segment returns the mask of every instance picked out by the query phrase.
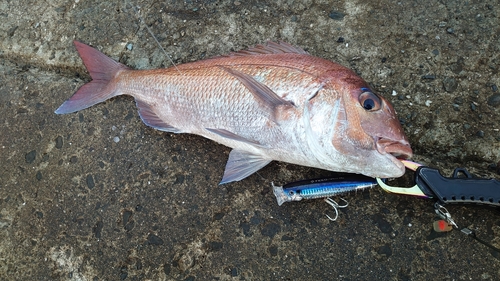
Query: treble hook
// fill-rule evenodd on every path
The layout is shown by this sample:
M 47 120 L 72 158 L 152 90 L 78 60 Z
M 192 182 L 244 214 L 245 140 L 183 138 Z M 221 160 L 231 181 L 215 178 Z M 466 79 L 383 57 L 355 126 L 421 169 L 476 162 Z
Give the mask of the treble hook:
M 340 199 L 346 203 L 344 205 L 340 205 L 335 201 L 329 197 L 327 198 L 325 198 L 324 201 L 331 206 L 332 206 L 336 213 L 335 218 L 332 219 L 329 215 L 325 214 L 327 218 L 331 221 L 336 221 L 336 220 L 338 217 L 338 208 L 345 208 L 348 206 L 348 202 L 345 199 L 341 198 Z

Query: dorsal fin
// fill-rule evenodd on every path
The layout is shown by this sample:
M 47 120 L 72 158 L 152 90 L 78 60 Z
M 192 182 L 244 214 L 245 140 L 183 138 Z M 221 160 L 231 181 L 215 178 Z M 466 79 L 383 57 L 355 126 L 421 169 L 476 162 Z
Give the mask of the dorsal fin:
M 309 54 L 299 47 L 295 47 L 285 42 L 281 41 L 277 42 L 267 41 L 265 45 L 260 45 L 260 44 L 250 48 L 236 52 L 233 52 L 226 56 L 249 56 L 267 54 L 282 54 L 286 53 L 305 54 Z

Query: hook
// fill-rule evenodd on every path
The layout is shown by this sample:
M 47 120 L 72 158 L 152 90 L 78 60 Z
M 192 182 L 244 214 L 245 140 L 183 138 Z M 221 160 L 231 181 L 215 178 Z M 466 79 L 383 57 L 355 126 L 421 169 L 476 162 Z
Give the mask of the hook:
M 458 228 L 457 224 L 454 221 L 451 216 L 451 215 L 445 207 L 437 202 L 434 204 L 436 214 L 448 223 L 453 226 L 457 228 Z
M 331 221 L 336 221 L 336 220 L 338 217 L 338 208 L 345 208 L 348 206 L 348 202 L 345 199 L 341 198 L 340 199 L 346 203 L 344 205 L 340 205 L 335 201 L 329 197 L 327 198 L 325 198 L 324 201 L 331 206 L 332 206 L 336 213 L 335 218 L 331 218 L 329 215 L 325 214 L 327 218 Z

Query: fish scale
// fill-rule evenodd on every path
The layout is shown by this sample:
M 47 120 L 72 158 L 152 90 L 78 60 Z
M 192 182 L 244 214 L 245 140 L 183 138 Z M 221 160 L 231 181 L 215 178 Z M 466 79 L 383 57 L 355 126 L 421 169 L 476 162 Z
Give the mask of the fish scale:
M 55 111 L 60 114 L 78 111 L 118 95 L 130 95 L 135 98 L 141 118 L 146 124 L 160 130 L 176 133 L 191 133 L 203 136 L 232 148 L 221 183 L 242 180 L 274 160 L 342 172 L 357 173 L 375 177 L 398 177 L 404 173 L 404 165 L 395 157 L 404 158 L 411 156 L 412 151 L 390 103 L 372 91 L 366 82 L 349 69 L 333 62 L 309 55 L 301 49 L 282 42 L 277 44 L 272 42 L 228 55 L 180 65 L 175 68 L 148 70 L 133 70 L 124 65 L 114 61 L 98 51 L 82 43 L 75 41 L 75 45 L 93 80 L 82 87 Z

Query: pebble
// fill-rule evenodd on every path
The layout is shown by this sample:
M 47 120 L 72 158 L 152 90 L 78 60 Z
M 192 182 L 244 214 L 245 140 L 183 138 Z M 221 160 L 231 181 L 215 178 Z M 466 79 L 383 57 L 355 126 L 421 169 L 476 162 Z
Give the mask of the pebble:
M 500 94 L 495 94 L 491 96 L 488 99 L 487 103 L 488 105 L 496 107 L 500 105 Z
M 341 21 L 345 16 L 345 14 L 339 11 L 336 11 L 334 10 L 329 13 L 329 17 L 334 20 Z
M 149 234 L 146 243 L 150 245 L 163 245 L 164 243 L 163 239 L 162 239 L 156 235 L 152 234 Z
M 132 51 L 133 49 L 133 44 L 132 43 L 128 43 L 126 46 L 126 48 L 128 51 Z
M 60 136 L 58 136 L 55 141 L 56 143 L 55 147 L 58 149 L 61 149 L 63 145 L 63 138 Z
M 420 78 L 424 79 L 429 80 L 433 80 L 437 77 L 435 75 L 431 74 L 426 74 L 428 75 L 424 75 Z
M 114 142 L 117 143 L 121 140 L 120 139 L 118 136 L 115 136 L 113 139 Z
M 461 97 L 457 97 L 455 98 L 454 99 L 454 103 L 459 104 L 457 105 L 462 105 L 463 103 L 463 98 Z
M 443 86 L 446 92 L 452 92 L 456 90 L 458 86 L 456 79 L 449 77 L 445 77 L 443 80 Z
M 94 179 L 92 175 L 87 175 L 86 182 L 88 188 L 91 189 L 95 187 L 95 184 Z
M 475 134 L 479 137 L 483 138 L 485 134 L 484 131 L 481 130 L 479 131 Z
M 36 157 L 36 150 L 33 150 L 31 151 L 25 155 L 26 164 L 27 163 L 33 163 L 35 161 Z

